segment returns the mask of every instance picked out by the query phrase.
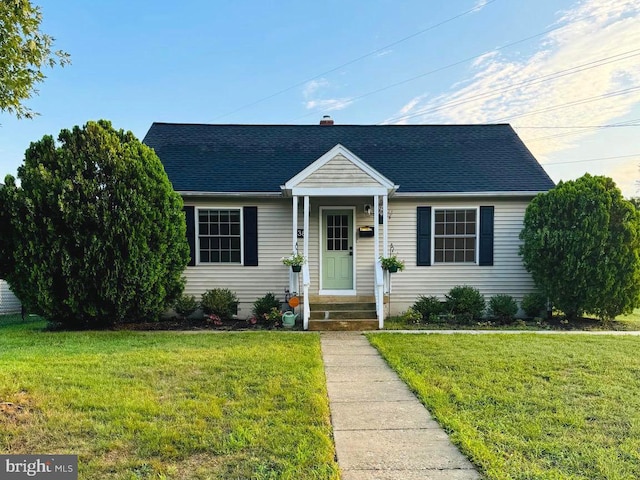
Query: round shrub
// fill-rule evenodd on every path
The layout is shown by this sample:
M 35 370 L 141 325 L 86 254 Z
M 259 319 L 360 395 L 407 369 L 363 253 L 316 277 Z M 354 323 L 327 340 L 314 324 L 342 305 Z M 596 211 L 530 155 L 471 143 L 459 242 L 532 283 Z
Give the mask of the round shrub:
M 420 295 L 412 307 L 413 310 L 420 313 L 424 322 L 432 322 L 437 321 L 439 315 L 443 313 L 444 309 L 443 303 L 435 296 L 424 296 Z
M 457 286 L 453 288 L 445 295 L 446 299 L 446 306 L 449 311 L 459 319 L 468 322 L 482 316 L 485 309 L 485 302 L 484 298 L 477 288 L 466 286 Z
M 409 307 L 402 315 L 402 319 L 408 324 L 419 324 L 423 319 L 421 313 L 414 309 L 415 308 Z
M 253 304 L 253 313 L 258 319 L 262 320 L 266 314 L 269 314 L 273 308 L 280 309 L 281 307 L 281 302 L 277 299 L 273 293 L 269 292 L 266 295 L 256 300 Z
M 238 299 L 235 294 L 235 293 L 228 289 L 212 289 L 203 293 L 201 299 L 201 306 L 204 313 L 208 315 L 213 314 L 218 316 L 222 320 L 230 320 L 237 311 Z
M 178 315 L 179 315 L 183 318 L 186 318 L 195 312 L 198 307 L 198 303 L 193 295 L 181 295 L 176 301 L 174 305 L 174 309 Z
M 531 293 L 525 295 L 521 303 L 521 309 L 525 312 L 526 316 L 531 318 L 536 317 L 544 316 L 546 310 L 546 306 L 547 302 L 544 294 L 537 292 Z
M 110 122 L 101 120 L 61 131 L 56 140 L 48 135 L 30 144 L 25 153 L 24 164 L 18 168 L 18 180 L 8 175 L 0 192 L 0 205 L 3 211 L 0 228 L 0 276 L 7 280 L 25 308 L 67 328 L 101 328 L 124 322 L 154 320 L 174 304 L 184 288 L 183 271 L 190 260 L 182 198 L 174 190 L 157 155 L 130 132 L 114 129 Z
M 510 323 L 514 318 L 518 311 L 518 306 L 516 301 L 512 296 L 504 294 L 499 294 L 490 298 L 489 303 L 489 315 L 497 319 L 504 324 Z

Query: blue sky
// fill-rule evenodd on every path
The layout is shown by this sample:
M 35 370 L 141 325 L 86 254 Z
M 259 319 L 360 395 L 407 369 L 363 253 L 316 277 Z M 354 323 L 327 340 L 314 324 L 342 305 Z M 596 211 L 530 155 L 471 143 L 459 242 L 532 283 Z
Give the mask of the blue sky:
M 245 0 L 187 1 L 112 0 L 106 2 L 36 0 L 44 15 L 43 30 L 56 38 L 55 47 L 66 50 L 72 57 L 71 66 L 46 71 L 48 77 L 28 105 L 42 115 L 33 120 L 18 120 L 0 113 L 0 180 L 7 172 L 14 175 L 30 142 L 93 119 L 104 118 L 142 138 L 152 122 L 315 124 L 326 113 L 342 124 L 417 123 L 510 123 L 555 181 L 576 178 L 587 172 L 612 176 L 627 196 L 638 196 L 640 149 L 640 0 L 457 0 L 453 1 L 397 0 L 253 1 Z

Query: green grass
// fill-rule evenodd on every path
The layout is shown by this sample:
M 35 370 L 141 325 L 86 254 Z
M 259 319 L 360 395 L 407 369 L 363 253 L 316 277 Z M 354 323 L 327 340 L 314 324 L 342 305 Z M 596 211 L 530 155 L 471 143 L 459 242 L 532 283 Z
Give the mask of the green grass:
M 318 336 L 276 332 L 195 334 L 127 332 L 75 332 L 49 333 L 41 331 L 44 321 L 21 322 L 18 316 L 0 317 L 0 402 L 0 413 L 0 452 L 6 454 L 70 453 L 79 455 L 81 479 L 338 479 L 331 434 L 330 417 Z
M 560 479 L 611 480 L 640 478 L 640 338 L 613 336 L 507 334 L 469 335 L 413 335 L 381 333 L 367 335 L 371 342 L 415 392 L 466 455 L 491 479 Z

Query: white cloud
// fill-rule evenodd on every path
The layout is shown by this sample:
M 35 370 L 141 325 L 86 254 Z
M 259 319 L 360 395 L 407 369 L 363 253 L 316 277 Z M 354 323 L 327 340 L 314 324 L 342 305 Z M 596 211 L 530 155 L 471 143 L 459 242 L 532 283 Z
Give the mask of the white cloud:
M 308 109 L 316 109 L 324 111 L 330 111 L 341 110 L 345 108 L 350 105 L 354 101 L 350 98 L 342 98 L 338 99 L 330 99 L 310 100 L 305 103 L 305 107 Z
M 308 98 L 315 94 L 318 90 L 324 87 L 328 87 L 330 85 L 328 81 L 324 77 L 319 79 L 315 79 L 308 82 L 304 85 L 302 94 L 303 93 L 304 98 Z
M 435 97 L 414 99 L 402 107 L 390 121 L 394 123 L 483 123 L 508 122 L 515 126 L 553 126 L 602 125 L 614 122 L 640 105 L 640 85 L 640 0 L 586 0 L 578 3 L 570 10 L 561 13 L 557 24 L 558 28 L 543 38 L 537 51 L 528 57 L 514 60 L 494 51 L 479 57 L 472 65 L 472 77 L 465 82 L 453 85 L 450 91 Z M 535 155 L 543 162 L 549 155 L 575 147 L 595 131 L 586 129 L 575 135 L 555 135 L 569 130 L 551 130 L 519 129 L 518 133 Z M 619 184 L 631 171 L 630 166 L 611 168 Z M 568 103 L 574 104 L 566 108 L 553 108 Z M 625 153 L 637 153 L 637 141 L 633 150 Z M 571 71 L 567 70 L 580 65 L 584 66 Z M 630 89 L 625 94 L 615 94 Z M 637 168 L 632 178 L 637 178 Z

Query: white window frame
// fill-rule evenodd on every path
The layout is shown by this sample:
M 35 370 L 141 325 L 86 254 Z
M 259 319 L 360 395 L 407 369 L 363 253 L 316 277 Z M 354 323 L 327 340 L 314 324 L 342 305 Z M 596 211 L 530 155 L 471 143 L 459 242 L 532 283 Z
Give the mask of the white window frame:
M 461 265 L 478 265 L 479 261 L 479 246 L 480 210 L 479 206 L 453 206 L 450 205 L 446 206 L 440 206 L 436 207 L 432 206 L 431 219 L 431 265 L 434 266 Z M 436 237 L 435 228 L 435 221 L 436 211 L 441 211 L 444 210 L 475 210 L 476 214 L 476 229 L 474 247 L 474 262 L 435 262 L 435 241 Z
M 195 216 L 196 254 L 196 265 L 221 266 L 233 266 L 244 265 L 244 220 L 243 216 L 244 210 L 242 207 L 232 206 L 210 206 L 206 207 L 196 207 L 195 212 Z M 226 210 L 230 211 L 235 210 L 239 211 L 240 215 L 240 262 L 201 262 L 200 255 L 201 250 L 200 245 L 199 216 L 200 211 L 204 211 L 205 210 L 218 210 L 216 211 Z

